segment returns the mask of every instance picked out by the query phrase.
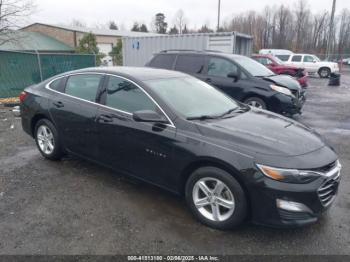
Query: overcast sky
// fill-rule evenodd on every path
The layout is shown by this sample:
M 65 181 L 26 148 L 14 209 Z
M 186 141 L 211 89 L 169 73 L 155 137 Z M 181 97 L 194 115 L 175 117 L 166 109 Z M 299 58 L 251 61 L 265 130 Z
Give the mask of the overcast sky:
M 105 24 L 110 20 L 116 21 L 118 25 L 124 25 L 125 29 L 129 29 L 135 20 L 144 23 L 149 27 L 153 18 L 156 13 L 161 12 L 165 14 L 168 24 L 172 25 L 174 21 L 174 16 L 179 9 L 183 10 L 187 19 L 190 28 L 198 28 L 204 23 L 208 24 L 212 27 L 216 27 L 217 13 L 217 4 L 218 0 L 62 0 L 58 1 L 50 0 L 34 0 L 37 6 L 35 14 L 32 15 L 29 22 L 42 22 L 58 24 L 68 24 L 74 19 L 83 21 L 89 26 L 94 26 L 97 24 Z M 227 20 L 231 15 L 250 10 L 260 11 L 267 5 L 278 5 L 282 3 L 293 7 L 297 0 L 221 0 L 222 9 L 222 21 Z M 313 12 L 318 12 L 326 9 L 331 10 L 332 0 L 308 0 L 308 5 Z M 344 8 L 350 9 L 350 0 L 337 0 L 337 10 Z

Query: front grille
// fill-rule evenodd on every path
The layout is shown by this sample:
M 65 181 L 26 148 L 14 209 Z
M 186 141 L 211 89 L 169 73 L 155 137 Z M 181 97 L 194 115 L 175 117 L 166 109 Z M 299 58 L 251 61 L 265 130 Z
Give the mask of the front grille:
M 293 90 L 291 91 L 294 96 L 298 99 L 300 94 L 299 95 L 299 91 L 297 90 Z
M 319 168 L 311 169 L 312 171 L 323 172 L 321 173 L 326 173 L 330 171 L 334 168 L 336 167 L 337 163 L 337 161 L 335 161 L 329 164 Z
M 328 206 L 333 200 L 337 192 L 339 184 L 340 176 L 338 171 L 338 174 L 333 178 L 328 179 L 325 183 L 323 183 L 321 187 L 318 190 L 318 195 L 321 202 L 323 206 Z

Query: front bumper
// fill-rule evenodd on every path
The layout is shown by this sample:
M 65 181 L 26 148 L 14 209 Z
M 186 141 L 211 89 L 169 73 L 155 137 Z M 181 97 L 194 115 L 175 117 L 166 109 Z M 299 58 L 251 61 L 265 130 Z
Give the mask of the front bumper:
M 340 179 L 340 170 L 328 177 L 322 176 L 313 182 L 306 184 L 292 184 L 279 182 L 268 178 L 264 176 L 252 187 L 251 194 L 252 216 L 252 221 L 257 224 L 261 224 L 276 227 L 295 227 L 308 225 L 316 222 L 323 213 L 331 206 L 335 199 L 338 191 L 338 187 Z M 301 208 L 297 211 L 292 208 L 278 206 L 278 201 L 281 200 L 286 203 L 295 203 L 300 204 Z
M 300 114 L 302 113 L 302 108 L 306 100 L 306 97 L 305 92 L 302 92 L 293 98 L 292 97 L 281 94 L 277 94 L 272 98 L 273 102 L 271 103 L 272 107 L 270 110 L 277 113 L 285 115 L 289 115 Z
M 304 76 L 297 78 L 297 80 L 302 87 L 305 88 L 309 85 L 307 84 L 308 78 L 308 77 L 309 76 L 305 75 Z

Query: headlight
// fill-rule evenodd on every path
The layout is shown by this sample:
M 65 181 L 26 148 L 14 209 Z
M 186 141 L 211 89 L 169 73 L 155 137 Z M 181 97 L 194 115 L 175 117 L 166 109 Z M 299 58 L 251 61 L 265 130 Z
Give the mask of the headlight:
M 277 92 L 284 94 L 288 96 L 290 96 L 294 97 L 290 90 L 286 88 L 280 86 L 274 85 L 270 85 L 271 89 L 272 89 Z
M 263 165 L 257 164 L 258 167 L 263 174 L 268 177 L 274 180 L 276 180 L 282 182 L 299 184 L 308 183 L 315 180 L 321 176 L 321 174 L 317 172 L 300 170 L 294 169 L 288 169 L 276 168 Z

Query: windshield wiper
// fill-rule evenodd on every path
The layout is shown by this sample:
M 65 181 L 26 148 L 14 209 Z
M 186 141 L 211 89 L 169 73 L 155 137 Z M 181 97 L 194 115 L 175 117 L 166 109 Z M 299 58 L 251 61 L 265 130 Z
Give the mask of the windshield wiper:
M 204 120 L 211 119 L 219 118 L 221 116 L 216 116 L 204 115 L 200 115 L 202 116 L 198 116 L 188 117 L 185 119 L 190 120 L 202 120 L 200 121 Z
M 232 113 L 243 113 L 247 111 L 247 109 L 240 107 L 235 107 L 237 108 L 233 108 L 220 115 L 220 117 L 225 117 L 223 116 L 228 115 Z

